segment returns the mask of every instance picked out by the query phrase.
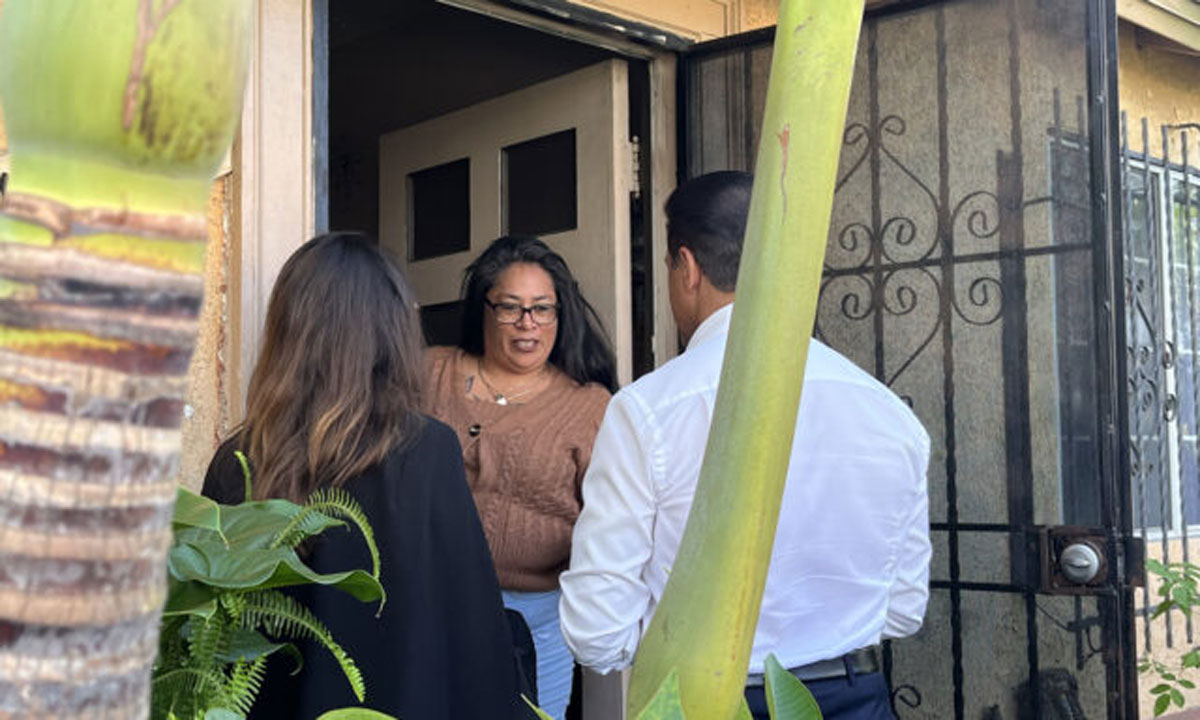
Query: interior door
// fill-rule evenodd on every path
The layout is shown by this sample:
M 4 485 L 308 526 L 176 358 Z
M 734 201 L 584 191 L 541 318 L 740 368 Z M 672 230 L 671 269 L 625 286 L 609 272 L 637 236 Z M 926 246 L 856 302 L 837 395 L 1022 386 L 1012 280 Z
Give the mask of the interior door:
M 1112 177 L 1115 19 L 1110 3 L 1057 0 L 961 0 L 869 14 L 861 32 L 815 334 L 882 380 L 914 408 L 933 440 L 929 484 L 933 555 L 932 591 L 924 628 L 914 637 L 885 644 L 884 658 L 895 712 L 901 719 L 1136 718 L 1130 572 L 1142 558 L 1131 540 L 1124 369 L 1121 298 L 1112 281 L 1121 271 Z M 685 177 L 723 169 L 752 169 L 771 59 L 771 30 L 696 46 L 681 64 Z M 1065 560 L 1096 564 L 1095 575 L 1083 580 Z
M 630 226 L 631 154 L 628 138 L 628 81 L 625 61 L 608 60 L 557 78 L 387 134 L 380 138 L 380 242 L 403 264 L 434 333 L 452 333 L 463 270 L 494 238 L 511 233 L 538 235 L 565 258 L 586 297 L 598 313 L 616 349 L 620 382 L 631 380 Z

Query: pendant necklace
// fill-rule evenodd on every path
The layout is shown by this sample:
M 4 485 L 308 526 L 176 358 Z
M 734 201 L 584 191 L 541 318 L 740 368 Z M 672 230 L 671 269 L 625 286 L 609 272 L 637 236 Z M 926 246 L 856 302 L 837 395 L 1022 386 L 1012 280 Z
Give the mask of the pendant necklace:
M 541 377 L 544 368 L 537 373 L 537 376 L 530 381 L 516 392 L 504 393 L 498 390 L 487 378 L 483 371 L 481 361 L 477 359 L 477 367 L 479 376 L 487 390 L 491 393 L 493 402 L 501 406 L 505 406 L 532 392 L 536 389 Z

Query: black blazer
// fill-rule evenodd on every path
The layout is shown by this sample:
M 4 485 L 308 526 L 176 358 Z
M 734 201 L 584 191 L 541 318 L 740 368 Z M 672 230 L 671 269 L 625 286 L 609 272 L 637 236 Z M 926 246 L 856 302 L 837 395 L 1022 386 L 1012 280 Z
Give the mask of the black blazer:
M 377 604 L 365 604 L 340 591 L 322 587 L 300 587 L 289 591 L 323 621 L 360 668 L 366 684 L 366 706 L 405 720 L 486 720 L 529 717 L 517 691 L 521 683 L 512 645 L 512 635 L 486 540 L 465 480 L 460 446 L 453 431 L 434 419 L 424 417 L 417 440 L 389 454 L 383 462 L 345 485 L 345 489 L 361 504 L 373 528 L 381 557 L 381 582 L 388 596 L 381 617 L 376 617 Z M 330 653 L 314 643 L 301 643 L 305 664 L 299 675 L 290 676 L 294 664 L 285 654 L 271 657 L 263 690 L 250 717 L 311 720 L 329 709 L 358 705 L 349 685 Z M 369 554 L 358 531 L 334 528 L 315 539 L 306 560 L 315 570 L 324 573 L 371 567 Z M 244 499 L 242 471 L 233 453 L 237 440 L 229 440 L 216 452 L 207 473 L 202 494 L 231 505 Z

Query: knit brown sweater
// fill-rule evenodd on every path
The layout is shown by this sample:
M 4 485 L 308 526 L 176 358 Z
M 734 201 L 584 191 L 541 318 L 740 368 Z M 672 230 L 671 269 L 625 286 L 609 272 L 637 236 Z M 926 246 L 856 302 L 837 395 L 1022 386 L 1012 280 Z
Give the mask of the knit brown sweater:
M 437 347 L 429 349 L 426 356 L 429 375 L 427 412 L 454 429 L 462 446 L 467 477 L 491 550 L 502 589 L 522 591 L 546 591 L 558 588 L 558 577 L 569 562 L 571 531 L 581 509 L 581 484 L 610 394 L 594 382 L 582 386 L 554 367 L 549 385 L 526 403 L 501 405 L 469 395 L 470 383 L 477 382 L 477 359 L 457 348 Z

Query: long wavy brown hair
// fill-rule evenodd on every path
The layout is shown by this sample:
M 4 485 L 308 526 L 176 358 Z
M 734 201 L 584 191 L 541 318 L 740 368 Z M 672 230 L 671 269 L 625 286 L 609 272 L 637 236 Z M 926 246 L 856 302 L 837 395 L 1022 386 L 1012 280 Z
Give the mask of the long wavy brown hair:
M 267 311 L 263 345 L 249 384 L 246 417 L 241 430 L 241 443 L 254 469 L 253 491 L 256 498 L 282 498 L 302 503 L 317 488 L 341 485 L 383 460 L 392 449 L 413 439 L 419 428 L 423 341 L 413 293 L 399 268 L 380 249 L 372 237 L 357 233 L 331 233 L 314 238 L 297 250 L 285 263 L 274 286 Z

